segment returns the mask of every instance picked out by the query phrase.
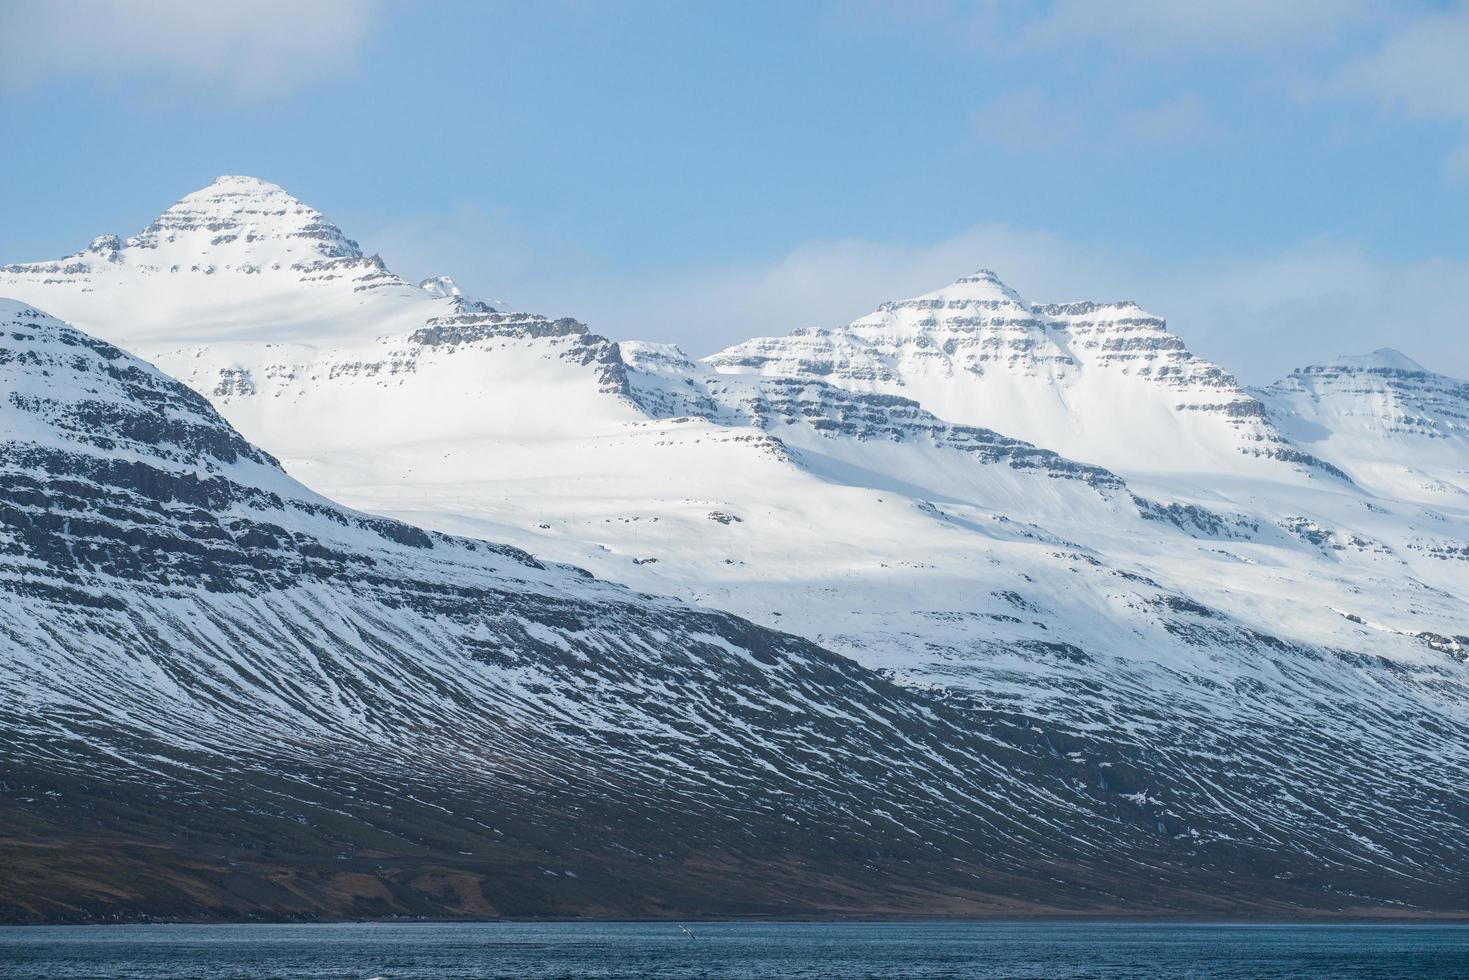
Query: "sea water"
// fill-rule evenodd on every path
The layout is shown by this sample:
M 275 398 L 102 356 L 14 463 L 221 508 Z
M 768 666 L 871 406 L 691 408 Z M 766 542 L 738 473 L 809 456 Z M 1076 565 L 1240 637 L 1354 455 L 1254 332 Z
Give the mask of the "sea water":
M 394 923 L 326 925 L 139 925 L 0 928 L 0 978 L 199 978 L 742 978 L 808 977 L 915 978 L 919 977 L 1080 978 L 1190 977 L 1195 978 L 1469 978 L 1469 925 L 1429 925 L 1065 923 L 933 922 L 883 923 Z

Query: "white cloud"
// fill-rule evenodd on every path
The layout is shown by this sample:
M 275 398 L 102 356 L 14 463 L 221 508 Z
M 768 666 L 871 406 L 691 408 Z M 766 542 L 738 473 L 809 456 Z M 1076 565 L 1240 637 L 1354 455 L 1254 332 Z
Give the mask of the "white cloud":
M 1055 152 L 1074 148 L 1088 140 L 1089 122 L 1078 106 L 1051 98 L 1034 88 L 1008 91 L 984 103 L 976 110 L 974 121 L 976 131 L 981 139 L 1012 152 Z
M 1032 20 L 1020 32 L 1021 39 L 1029 44 L 1051 47 L 1095 42 L 1137 56 L 1187 57 L 1202 52 L 1266 51 L 1331 43 L 1343 32 L 1380 16 L 1385 5 L 1367 0 L 1236 0 L 1230 3 L 1202 3 L 1173 0 L 1111 0 L 1105 4 L 1089 0 L 1056 0 L 1047 13 Z
M 1455 149 L 1446 162 L 1445 169 L 1450 177 L 1459 180 L 1469 180 L 1469 143 L 1465 143 Z
M 1418 17 L 1391 34 L 1371 53 L 1345 61 L 1319 89 L 1329 95 L 1363 98 L 1375 101 L 1383 109 L 1412 119 L 1447 122 L 1457 128 L 1465 142 L 1446 160 L 1446 173 L 1455 178 L 1469 177 L 1469 1 L 1448 9 L 1436 11 Z
M 1118 124 L 1118 132 L 1136 141 L 1148 144 L 1182 144 L 1198 142 L 1215 138 L 1224 133 L 1224 127 L 1214 116 L 1198 93 L 1186 92 L 1153 105 L 1124 114 Z
M 1247 52 L 1264 54 L 1329 47 L 1354 30 L 1380 25 L 1404 14 L 1403 5 L 1383 0 L 1234 0 L 1228 3 L 1197 0 L 1065 0 L 1019 3 L 1008 0 L 930 0 L 902 3 L 872 1 L 836 4 L 832 20 L 849 28 L 888 32 L 902 29 L 1000 55 L 1007 53 L 1029 58 L 1037 53 L 1086 52 L 1099 47 L 1127 56 L 1151 59 L 1178 60 L 1214 55 L 1236 57 Z
M 882 302 L 927 292 L 990 263 L 1001 263 L 1010 280 L 1024 287 L 1055 284 L 1064 278 L 1086 279 L 1068 245 L 1053 236 L 990 225 L 921 247 L 853 240 L 815 243 L 797 249 L 770 264 L 718 268 L 631 282 L 621 277 L 554 284 L 535 289 L 538 294 L 553 295 L 572 305 L 570 312 L 611 336 L 677 342 L 692 354 L 702 355 L 756 335 L 785 332 L 797 326 L 836 326 L 866 314 Z
M 1031 87 L 1007 92 L 981 105 L 972 120 L 979 139 L 1011 152 L 1065 153 L 1078 150 L 1122 152 L 1134 145 L 1164 146 L 1194 143 L 1219 137 L 1225 130 L 1197 93 L 1186 92 L 1154 104 L 1134 108 L 1114 106 L 1089 106 L 1084 110 L 1080 103 L 1053 98 Z
M 1345 353 L 1363 353 L 1383 346 L 1396 348 L 1437 371 L 1469 379 L 1469 261 L 1438 258 L 1409 263 L 1382 260 L 1355 243 L 1316 241 L 1260 259 L 1224 263 L 1217 269 L 1158 270 L 1148 274 L 1154 284 L 1144 289 L 1148 299 L 1195 348 L 1256 384 L 1270 381 L 1301 365 Z
M 199 87 L 249 99 L 270 98 L 352 67 L 372 24 L 371 0 L 233 0 L 219 3 L 202 0 L 50 0 L 34 3 L 0 0 L 0 89 L 13 92 L 40 89 L 60 76 L 81 76 L 106 81 L 120 75 Z
M 1417 118 L 1469 121 L 1469 3 L 1454 8 L 1421 16 L 1391 35 L 1372 53 L 1347 62 L 1337 70 L 1333 85 L 1338 91 L 1372 97 L 1384 106 Z
M 471 209 L 458 209 L 452 214 L 388 226 L 365 238 L 399 274 L 416 279 L 435 274 L 451 274 L 467 291 L 484 298 L 503 296 L 513 307 L 584 320 L 595 330 L 616 338 L 675 342 L 699 356 L 759 334 L 782 333 L 798 326 L 835 326 L 865 314 L 880 303 L 932 290 L 991 262 L 1019 287 L 1047 297 L 1069 289 L 1100 290 L 1116 276 L 1102 273 L 1079 252 L 1055 236 L 989 224 L 934 243 L 911 245 L 854 240 L 819 242 L 799 247 L 773 261 L 635 274 L 607 265 L 572 244 L 528 239 L 494 217 Z

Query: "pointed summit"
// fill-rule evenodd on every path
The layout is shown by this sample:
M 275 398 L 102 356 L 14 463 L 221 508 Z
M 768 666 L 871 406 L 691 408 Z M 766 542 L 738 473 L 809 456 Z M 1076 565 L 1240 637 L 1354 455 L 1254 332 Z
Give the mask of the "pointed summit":
M 1469 493 L 1469 383 L 1432 371 L 1393 348 L 1380 348 L 1368 354 L 1339 357 L 1300 368 L 1263 390 L 1262 397 L 1282 426 L 1312 443 L 1312 449 L 1351 473 L 1355 480 L 1379 496 L 1462 507 Z
M 427 278 L 419 282 L 418 287 L 433 296 L 443 298 L 458 298 L 464 295 L 460 287 L 452 277 L 444 275 Z
M 464 313 L 492 313 L 505 311 L 505 304 L 498 300 L 492 304 L 466 294 L 452 277 L 444 275 L 424 279 L 418 283 L 418 289 L 435 298 L 452 300 L 456 309 Z
M 950 305 L 976 303 L 992 307 L 1015 305 L 1028 312 L 1028 308 L 1019 294 L 1004 283 L 994 271 L 982 268 L 972 274 L 961 277 L 946 287 L 905 302 L 922 304 L 941 299 Z
M 227 262 L 236 264 L 247 255 L 255 257 L 245 264 L 260 265 L 263 258 L 278 264 L 283 257 L 294 263 L 304 260 L 363 259 L 359 246 L 318 211 L 295 198 L 277 185 L 251 176 L 224 175 L 200 190 L 190 193 L 162 213 L 146 230 L 126 242 L 130 248 L 155 249 L 179 244 L 190 258 L 213 259 L 216 252 Z
M 987 268 L 982 268 L 970 275 L 961 277 L 955 281 L 954 286 L 965 285 L 996 288 L 1006 292 L 1011 292 L 994 271 Z
M 1319 366 L 1329 368 L 1346 369 L 1360 371 L 1392 371 L 1412 373 L 1428 373 L 1426 368 L 1397 350 L 1390 348 L 1380 348 L 1368 354 L 1362 355 L 1346 355 L 1337 357 Z
M 278 185 L 250 175 L 220 175 L 204 188 L 186 196 L 191 197 L 210 194 L 225 194 L 229 193 L 291 196 Z
M 911 397 L 945 421 L 992 429 L 1125 475 L 1230 472 L 1245 464 L 1296 481 L 1320 473 L 1339 479 L 1340 471 L 1299 450 L 1270 424 L 1260 403 L 1220 366 L 1194 355 L 1163 319 L 1129 302 L 1029 306 L 991 270 L 981 269 L 931 293 L 885 305 L 840 329 L 747 341 L 705 358 L 715 371 L 789 377 L 811 376 L 851 390 Z
M 0 297 L 0 386 L 13 396 L 4 407 L 4 437 L 85 454 L 105 450 L 173 469 L 184 467 L 196 474 L 214 474 L 229 466 L 235 479 L 249 478 L 261 487 L 273 486 L 285 479 L 275 459 L 247 442 L 224 421 L 204 398 L 161 373 L 155 367 L 26 303 Z M 244 461 L 256 468 L 234 466 Z
M 182 207 L 191 208 L 215 207 L 227 211 L 234 208 L 249 207 L 254 203 L 267 203 L 283 206 L 307 207 L 304 203 L 276 184 L 257 177 L 246 175 L 220 175 L 207 185 L 184 196 L 168 210 Z
M 274 183 L 247 175 L 225 175 L 177 200 L 137 235 L 121 240 L 115 235 L 100 235 L 85 248 L 65 258 L 0 267 L 0 293 L 21 298 L 102 333 L 105 339 L 156 358 L 163 350 L 156 344 L 213 343 L 250 337 L 311 344 L 342 337 L 368 338 L 417 329 L 432 314 L 433 297 L 394 276 L 377 255 L 368 255 L 323 214 Z

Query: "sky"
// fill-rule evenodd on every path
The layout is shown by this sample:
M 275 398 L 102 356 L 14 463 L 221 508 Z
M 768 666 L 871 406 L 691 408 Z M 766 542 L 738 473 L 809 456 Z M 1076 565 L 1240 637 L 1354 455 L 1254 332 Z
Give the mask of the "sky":
M 406 279 L 449 273 L 473 294 L 549 315 L 574 316 L 613 338 L 671 341 L 700 356 L 751 336 L 846 323 L 883 302 L 929 291 L 984 266 L 1033 301 L 1131 299 L 1165 317 L 1194 349 L 1258 384 L 1306 363 L 1390 345 L 1434 369 L 1469 378 L 1469 2 L 1111 0 L 1038 2 L 524 3 L 357 0 L 127 0 L 0 0 L 0 263 L 62 257 L 103 233 L 134 234 L 173 201 L 226 172 L 262 176 L 315 206 Z

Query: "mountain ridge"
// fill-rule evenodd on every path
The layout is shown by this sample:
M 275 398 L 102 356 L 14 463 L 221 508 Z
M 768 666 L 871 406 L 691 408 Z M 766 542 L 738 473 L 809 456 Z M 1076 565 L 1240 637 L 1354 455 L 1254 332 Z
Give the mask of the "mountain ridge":
M 1357 474 L 1356 479 L 1381 495 L 1425 502 L 1438 507 L 1462 508 L 1469 503 L 1469 383 L 1433 372 L 1391 349 L 1380 349 L 1368 355 L 1340 357 L 1298 369 L 1260 393 L 1283 428 L 1298 432 L 1297 438 Z
M 1270 424 L 1264 406 L 1222 368 L 1194 355 L 1163 320 L 1131 302 L 1029 304 L 987 269 L 910 300 L 882 303 L 875 312 L 843 327 L 750 340 L 704 358 L 716 370 L 732 373 L 814 376 L 853 389 L 908 395 L 951 421 L 991 425 L 999 430 L 1128 475 L 1218 467 L 1233 454 L 1282 463 L 1300 471 L 1347 479 L 1343 471 L 1300 450 Z M 1186 446 L 1208 448 L 1185 458 Z
M 1422 877 L 1435 860 L 1455 861 L 1463 816 L 1442 793 L 1464 777 L 1465 684 L 1469 513 L 1451 492 L 1409 493 L 1360 463 L 1383 434 L 1332 444 L 1328 418 L 1282 391 L 1245 389 L 1221 367 L 1194 357 L 1161 320 L 1131 303 L 1029 305 L 990 272 L 876 312 L 851 342 L 840 328 L 766 340 L 779 369 L 690 359 L 675 347 L 608 340 L 577 321 L 485 309 L 446 286 L 355 292 L 349 280 L 282 279 L 257 294 L 255 274 L 147 280 L 166 321 L 144 332 L 67 280 L 46 284 L 0 271 L 0 287 L 48 297 L 109 340 L 170 338 L 154 346 L 160 366 L 208 398 L 249 440 L 281 458 L 287 472 L 346 504 L 436 531 L 501 542 L 650 594 L 674 595 L 713 615 L 726 610 L 837 652 L 894 683 L 961 708 L 965 725 L 1024 747 L 1012 765 L 1027 773 L 1044 757 L 1082 782 L 1146 799 L 1170 839 L 1205 849 L 1258 848 L 1285 869 L 1330 866 Z M 1123 461 L 1178 451 L 1187 465 L 1106 467 L 999 423 L 1038 403 L 1054 422 L 1081 405 Z M 227 330 L 185 320 L 170 292 L 173 282 L 202 283 L 193 308 L 232 311 Z M 1407 392 L 1451 422 L 1457 395 L 1451 379 Z M 274 311 L 284 307 L 311 332 L 284 340 Z M 949 403 L 911 397 L 924 385 L 960 392 Z M 1372 419 L 1430 416 L 1373 402 Z M 1453 456 L 1441 472 L 1413 478 L 1453 484 Z M 954 418 L 945 406 L 976 411 L 999 418 Z M 1404 381 L 1366 372 L 1373 384 Z
M 1045 738 L 910 689 L 792 636 L 592 579 L 511 548 L 434 534 L 342 509 L 300 486 L 233 432 L 203 399 L 140 361 L 28 307 L 9 304 L 0 345 L 0 376 L 15 395 L 0 407 L 1 525 L 0 632 L 21 655 L 0 658 L 5 746 L 0 914 L 11 920 L 509 915 L 978 914 L 1248 909 L 1264 915 L 1391 910 L 1392 891 L 1369 897 L 1373 865 L 1325 866 L 1262 844 L 1197 843 L 1118 760 L 1097 784 L 1082 783 Z M 1295 867 L 1300 881 L 1270 877 Z

